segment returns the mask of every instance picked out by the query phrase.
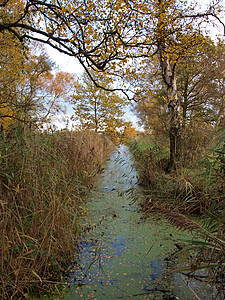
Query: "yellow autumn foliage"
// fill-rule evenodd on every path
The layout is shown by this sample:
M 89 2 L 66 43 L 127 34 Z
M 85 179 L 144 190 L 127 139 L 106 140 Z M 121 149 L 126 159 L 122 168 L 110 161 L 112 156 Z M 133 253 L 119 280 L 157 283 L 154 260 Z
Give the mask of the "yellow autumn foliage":
M 9 125 L 13 122 L 13 113 L 10 107 L 8 106 L 4 106 L 6 107 L 0 107 L 0 125 L 2 130 L 4 130 L 4 131 L 8 129 Z

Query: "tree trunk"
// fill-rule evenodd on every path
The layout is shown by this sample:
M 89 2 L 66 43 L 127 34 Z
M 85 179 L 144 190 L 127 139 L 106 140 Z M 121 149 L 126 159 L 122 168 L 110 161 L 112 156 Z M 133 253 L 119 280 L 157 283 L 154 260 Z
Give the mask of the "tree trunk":
M 184 91 L 182 96 L 183 100 L 181 105 L 182 107 L 182 131 L 184 131 L 186 127 L 187 119 L 188 100 L 188 92 L 189 80 L 189 76 L 187 75 L 185 79 L 184 86 Z
M 177 163 L 178 163 L 181 151 L 181 146 L 180 125 L 180 105 L 178 100 L 177 99 L 177 91 L 175 90 L 171 90 L 173 91 L 168 90 L 168 108 L 170 120 L 169 136 L 170 140 L 170 158 L 169 165 L 168 167 L 169 171 L 177 167 Z
M 98 125 L 97 110 L 97 101 L 95 98 L 94 107 L 94 116 L 95 130 L 96 134 L 98 131 Z
M 167 90 L 168 108 L 170 123 L 169 133 L 170 143 L 170 159 L 168 169 L 170 171 L 176 168 L 179 157 L 181 151 L 180 132 L 180 103 L 178 99 L 177 93 L 176 74 L 175 69 L 176 71 L 176 64 L 170 62 L 168 57 L 164 54 L 166 53 L 165 49 L 165 45 L 162 40 L 159 40 L 158 45 L 158 52 L 161 69 L 161 74 Z

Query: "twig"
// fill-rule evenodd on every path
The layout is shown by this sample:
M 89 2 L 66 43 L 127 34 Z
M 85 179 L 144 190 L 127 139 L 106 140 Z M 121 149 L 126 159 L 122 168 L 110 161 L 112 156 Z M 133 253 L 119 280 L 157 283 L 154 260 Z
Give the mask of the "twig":
M 185 278 L 183 278 L 182 274 L 181 276 L 182 280 L 185 282 L 187 286 L 194 295 L 198 300 L 201 300 L 193 290 L 189 285 L 187 281 L 186 282 Z

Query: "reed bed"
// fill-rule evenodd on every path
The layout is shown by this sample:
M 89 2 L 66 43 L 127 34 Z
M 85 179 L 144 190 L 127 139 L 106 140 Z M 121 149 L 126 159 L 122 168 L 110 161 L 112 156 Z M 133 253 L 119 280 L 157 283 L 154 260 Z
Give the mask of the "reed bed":
M 207 285 L 211 285 L 212 299 L 224 299 L 225 293 L 225 198 L 225 128 L 221 128 L 216 134 L 214 141 L 214 145 L 210 148 L 205 150 L 205 154 L 196 161 L 186 161 L 186 165 L 179 168 L 175 171 L 170 173 L 166 172 L 165 163 L 168 159 L 164 148 L 153 144 L 152 140 L 148 141 L 141 139 L 131 142 L 130 146 L 135 158 L 140 177 L 139 181 L 143 188 L 144 200 L 141 204 L 142 210 L 148 215 L 152 213 L 158 213 L 162 214 L 175 226 L 181 230 L 187 230 L 193 232 L 193 238 L 185 241 L 181 241 L 183 249 L 179 251 L 179 256 L 178 267 L 172 272 L 181 272 L 187 275 L 189 279 L 194 278 L 203 282 Z M 198 272 L 203 270 L 203 274 Z
M 31 293 L 44 292 L 48 291 L 50 286 L 61 282 L 61 272 L 75 254 L 75 246 L 79 233 L 79 222 L 85 212 L 83 208 L 83 196 L 91 188 L 94 177 L 100 171 L 105 160 L 112 148 L 110 141 L 107 137 L 89 131 L 73 132 L 66 131 L 44 132 L 32 131 L 22 125 L 15 128 L 11 128 L 9 132 L 2 133 L 0 137 L 0 229 L 0 296 L 4 299 L 14 299 L 20 297 L 28 298 Z

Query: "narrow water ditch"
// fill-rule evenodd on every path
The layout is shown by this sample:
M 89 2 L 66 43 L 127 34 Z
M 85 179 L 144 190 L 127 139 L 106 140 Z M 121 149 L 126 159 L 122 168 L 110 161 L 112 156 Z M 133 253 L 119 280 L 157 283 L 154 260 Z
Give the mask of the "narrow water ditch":
M 177 237 L 179 234 L 165 219 L 154 216 L 146 218 L 137 208 L 137 203 L 132 203 L 132 198 L 125 191 L 136 186 L 137 178 L 136 172 L 132 165 L 132 158 L 126 146 L 121 145 L 111 156 L 106 166 L 105 171 L 97 180 L 88 198 L 87 208 L 88 212 L 83 220 L 87 228 L 86 234 L 81 238 L 78 253 L 78 259 L 76 263 L 71 263 L 67 279 L 71 284 L 62 299 L 127 299 L 131 298 L 140 299 L 196 299 L 193 293 L 186 285 L 179 274 L 163 277 L 170 267 L 172 262 L 165 258 L 177 249 L 171 238 Z M 192 284 L 192 288 L 201 299 L 208 299 L 196 284 Z M 141 196 L 137 188 L 137 197 Z

